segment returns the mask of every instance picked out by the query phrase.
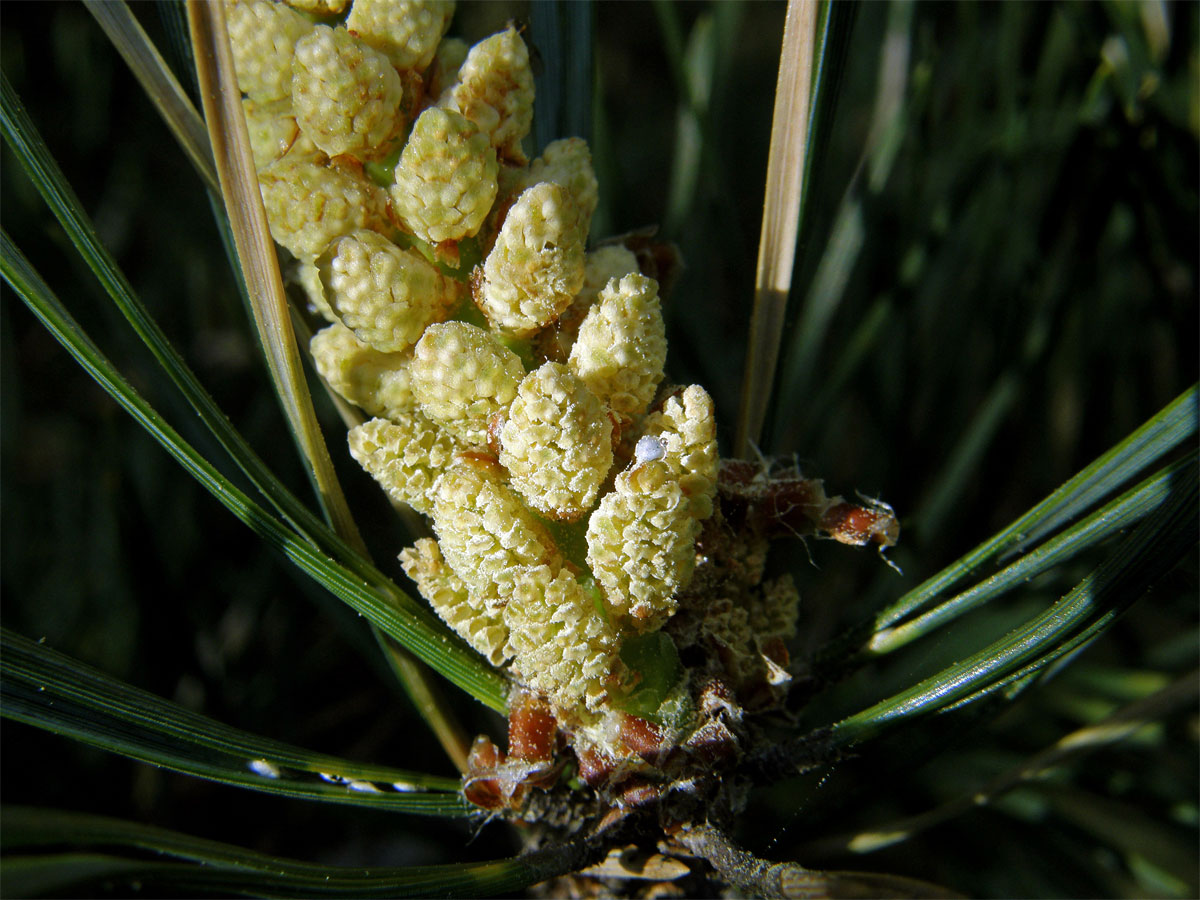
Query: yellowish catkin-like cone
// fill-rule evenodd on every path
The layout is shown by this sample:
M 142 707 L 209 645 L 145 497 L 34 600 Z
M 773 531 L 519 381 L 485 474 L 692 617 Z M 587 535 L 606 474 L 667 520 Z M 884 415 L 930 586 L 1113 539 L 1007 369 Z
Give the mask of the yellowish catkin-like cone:
M 658 451 L 673 466 L 681 488 L 688 497 L 692 515 L 702 520 L 712 514 L 719 464 L 716 437 L 715 409 L 711 397 L 699 385 L 692 385 L 666 399 L 662 409 L 648 416 L 643 426 L 643 440 L 651 439 L 658 443 Z
M 532 566 L 547 565 L 555 572 L 562 566 L 562 558 L 549 533 L 504 482 L 498 465 L 465 458 L 459 461 L 441 476 L 433 491 L 433 523 L 445 558 L 473 595 L 481 599 L 489 611 L 499 611 L 512 598 L 514 581 L 522 571 Z
M 395 419 L 400 413 L 414 409 L 416 402 L 410 387 L 410 373 L 411 353 L 383 353 L 359 341 L 349 329 L 338 322 L 318 331 L 311 340 L 310 347 L 316 369 L 334 391 L 372 416 Z
M 458 38 L 446 38 L 438 45 L 432 65 L 427 74 L 429 96 L 439 97 L 457 81 L 459 71 L 469 52 L 469 47 L 466 42 Z
M 565 568 L 556 572 L 546 565 L 521 569 L 514 580 L 511 598 L 503 611 L 516 671 L 529 686 L 545 694 L 561 709 L 569 711 L 581 705 L 592 711 L 601 710 L 608 699 L 608 685 L 613 679 L 619 647 L 619 635 L 595 606 L 591 595 Z
M 735 683 L 753 680 L 765 667 L 755 644 L 748 610 L 729 597 L 714 597 L 706 604 L 701 622 L 701 631 L 706 641 L 719 645 L 720 650 L 715 654 Z
M 309 311 L 318 314 L 330 323 L 341 324 L 339 319 L 332 309 L 325 295 L 325 288 L 321 281 L 320 273 L 315 264 L 310 262 L 304 262 L 296 265 L 290 271 L 290 281 L 298 284 L 309 302 Z
M 583 286 L 567 308 L 551 326 L 538 333 L 535 338 L 535 351 L 548 361 L 567 362 L 583 321 L 598 298 L 601 290 L 614 278 L 619 279 L 628 274 L 638 273 L 637 259 L 633 252 L 620 245 L 608 245 L 587 253 L 585 264 L 585 274 Z
M 500 161 L 497 179 L 498 188 L 496 200 L 485 222 L 484 231 L 490 234 L 498 232 L 511 208 L 521 193 L 533 184 L 528 179 L 528 165 L 514 165 Z
M 569 366 L 599 398 L 626 421 L 634 420 L 644 412 L 662 379 L 667 347 L 657 282 L 641 274 L 629 274 L 618 280 L 612 280 L 603 289 L 582 323 L 569 358 Z
M 534 509 L 554 519 L 574 521 L 591 508 L 613 462 L 612 443 L 612 425 L 603 406 L 565 366 L 557 363 L 547 363 L 525 376 L 500 431 L 500 462 L 508 469 L 513 485 Z
M 575 205 L 579 216 L 578 229 L 585 243 L 590 230 L 591 220 L 598 203 L 598 184 L 591 161 L 591 155 L 586 142 L 575 137 L 557 140 L 547 145 L 541 156 L 533 161 L 529 167 L 528 184 L 552 182 L 561 186 Z
M 583 308 L 581 317 L 586 314 L 599 298 L 601 292 L 614 277 L 618 282 L 626 275 L 639 274 L 637 259 L 632 251 L 622 245 L 606 245 L 588 253 L 586 259 L 584 284 L 573 302 L 571 307 L 579 306 Z
M 671 464 L 662 459 L 637 462 L 617 477 L 613 491 L 603 496 L 587 527 L 588 564 L 604 591 L 607 605 L 617 616 L 626 616 L 638 632 L 659 628 L 677 609 L 676 593 L 688 584 L 695 565 L 694 541 L 701 525 L 690 512 L 689 499 L 681 489 Z
M 425 242 L 436 243 L 474 235 L 483 223 L 496 197 L 498 168 L 494 149 L 474 124 L 453 110 L 431 108 L 420 114 L 397 164 L 391 194 L 396 212 L 406 227 Z
M 450 24 L 455 4 L 449 0 L 355 0 L 346 21 L 346 28 L 366 44 L 387 57 L 395 68 L 403 70 L 424 70 L 430 65 L 442 36 Z
M 300 132 L 292 110 L 290 100 L 281 100 L 268 103 L 258 103 L 248 98 L 243 98 L 243 106 L 256 170 L 262 170 L 290 153 L 298 157 L 311 157 L 319 153 L 318 148 Z
M 795 635 L 800 597 L 791 573 L 765 582 L 762 586 L 761 597 L 755 596 L 748 605 L 750 627 L 756 636 L 761 639 L 776 637 L 786 640 Z
M 239 89 L 256 102 L 267 103 L 291 97 L 292 63 L 295 43 L 313 29 L 312 23 L 293 9 L 271 0 L 250 0 L 228 6 L 227 24 Z
M 292 103 L 299 127 L 323 152 L 331 156 L 348 154 L 365 161 L 389 152 L 388 143 L 404 125 L 400 110 L 402 86 L 399 76 L 386 57 L 356 39 L 345 28 L 320 25 L 296 42 L 291 90 Z
M 491 663 L 497 666 L 504 664 L 511 655 L 509 647 L 509 631 L 500 614 L 489 613 L 478 601 L 473 600 L 466 586 L 445 561 L 435 540 L 427 538 L 417 539 L 414 546 L 403 550 L 399 557 L 404 571 L 416 584 L 421 594 L 429 602 L 435 613 Z
M 320 16 L 337 15 L 344 11 L 350 0 L 286 0 L 288 5 L 298 10 Z
M 566 309 L 583 284 L 585 258 L 582 237 L 577 228 L 578 214 L 573 203 L 559 185 L 548 182 L 536 185 L 523 192 L 510 209 L 494 245 L 483 266 L 483 277 L 476 292 L 476 302 L 490 322 L 498 329 L 518 337 L 529 336 L 549 323 Z
M 359 340 L 385 353 L 402 352 L 417 342 L 428 325 L 445 317 L 454 299 L 453 290 L 434 266 L 413 252 L 401 249 L 377 232 L 361 230 L 335 240 L 317 262 L 326 297 L 333 311 Z
M 420 513 L 428 515 L 433 512 L 434 488 L 438 478 L 450 465 L 460 449 L 449 435 L 416 410 L 398 412 L 394 420 L 375 418 L 350 430 L 348 439 L 351 454 L 394 500 L 407 504 Z
M 413 392 L 426 415 L 439 423 L 466 446 L 483 449 L 487 446 L 487 432 L 492 416 L 506 409 L 515 396 L 524 372 L 519 357 L 486 331 L 467 323 L 453 321 L 429 326 L 416 346 L 411 370 Z
M 505 30 L 482 41 L 472 47 L 458 73 L 458 79 L 439 100 L 439 105 L 455 109 L 472 121 L 487 135 L 501 157 L 519 164 L 527 161 L 520 142 L 531 129 L 534 97 L 534 84 L 526 46 L 514 27 Z
M 588 523 L 588 560 L 612 608 L 631 616 L 635 628 L 643 631 L 658 627 L 677 609 L 676 593 L 689 582 L 695 561 L 694 544 L 702 520 L 712 514 L 718 464 L 713 403 L 704 389 L 693 385 L 668 399 L 661 410 L 647 417 L 633 465 L 616 478 L 613 491 L 604 497 Z
M 333 239 L 357 230 L 382 226 L 386 216 L 386 193 L 348 168 L 334 165 L 325 166 L 306 159 L 294 159 L 289 155 L 259 173 L 259 180 L 272 238 L 303 262 L 313 262 Z

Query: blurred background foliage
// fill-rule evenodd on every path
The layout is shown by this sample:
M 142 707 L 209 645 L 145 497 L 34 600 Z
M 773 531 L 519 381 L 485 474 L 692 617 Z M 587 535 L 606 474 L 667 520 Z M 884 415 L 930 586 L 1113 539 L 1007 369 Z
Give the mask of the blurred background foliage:
M 800 658 L 1004 526 L 1196 380 L 1200 27 L 1195 3 L 839 4 L 834 93 L 823 107 L 773 413 L 762 451 L 795 456 L 834 493 L 860 491 L 893 504 L 903 522 L 899 576 L 871 555 L 827 543 L 778 547 L 770 565 L 795 573 L 802 595 Z M 235 726 L 328 753 L 449 775 L 452 771 L 381 664 L 366 628 L 237 525 L 86 377 L 6 289 L 0 312 L 3 623 L 151 691 Z M 1058 766 L 1049 777 L 874 855 L 852 855 L 829 838 L 925 811 L 984 784 L 1066 734 L 1195 670 L 1199 639 L 1194 556 L 1069 669 L 1001 716 L 966 729 L 912 728 L 857 760 L 757 794 L 740 839 L 753 851 L 814 866 L 896 871 L 983 896 L 1194 896 L 1197 877 L 1198 711 L 1188 703 L 1126 743 Z M 671 378 L 708 386 L 732 439 L 752 292 L 783 3 L 596 4 L 592 146 L 603 194 L 595 236 L 659 224 L 687 264 L 668 303 Z M 7 4 L 0 45 L 4 69 L 136 289 L 237 426 L 301 497 L 307 488 L 261 364 L 201 184 L 81 4 Z M 5 724 L 4 800 L 125 816 L 269 852 L 328 862 L 401 865 L 503 855 L 516 847 L 508 832 L 248 794 L 151 769 L 17 725 Z M 86 328 L 167 419 L 214 460 L 221 456 L 107 302 L 5 149 L 0 177 L 3 225 Z M 889 661 L 866 669 L 804 712 L 809 726 L 859 708 L 970 652 L 1067 591 L 1096 561 L 1079 558 Z M 343 452 L 338 421 L 326 407 L 329 441 L 363 533 L 384 570 L 402 578 L 394 556 L 406 539 L 380 492 Z M 471 41 L 531 12 L 529 4 L 461 4 L 452 31 Z M 500 720 L 462 699 L 470 729 L 500 732 Z M 151 35 L 167 44 L 155 5 L 134 5 Z

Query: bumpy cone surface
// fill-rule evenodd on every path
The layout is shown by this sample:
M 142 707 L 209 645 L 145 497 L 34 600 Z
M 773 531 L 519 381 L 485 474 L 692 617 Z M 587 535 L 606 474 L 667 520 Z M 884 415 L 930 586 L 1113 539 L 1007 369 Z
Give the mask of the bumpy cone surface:
M 292 62 L 295 43 L 314 28 L 305 17 L 284 5 L 266 0 L 251 0 L 228 7 L 227 24 L 239 89 L 257 102 L 266 103 L 291 98 Z
M 385 143 L 397 133 L 403 125 L 400 109 L 402 90 L 400 78 L 386 57 L 357 40 L 343 28 L 320 25 L 296 42 L 293 62 L 292 101 L 299 127 L 322 151 L 331 156 L 347 154 L 366 160 L 386 151 Z
M 516 163 L 524 163 L 526 159 L 520 143 L 532 126 L 534 86 L 527 48 L 515 28 L 511 27 L 505 31 L 490 37 L 473 47 L 458 72 L 458 80 L 438 103 L 456 110 L 475 123 L 486 134 L 501 156 Z
M 291 152 L 298 157 L 314 156 L 318 151 L 315 145 L 303 136 L 295 120 L 290 101 L 280 100 L 267 103 L 259 103 L 244 97 L 243 106 L 256 170 L 262 170 Z
M 599 398 L 627 420 L 635 419 L 645 411 L 662 378 L 666 355 L 666 341 L 657 282 L 639 274 L 630 274 L 605 286 L 581 325 L 570 355 L 569 366 Z
M 612 464 L 612 426 L 602 405 L 564 365 L 547 362 L 522 380 L 500 432 L 500 461 L 508 470 L 514 486 L 533 508 L 552 518 L 574 520 L 591 508 Z
M 514 580 L 511 598 L 503 613 L 509 632 L 515 667 L 527 684 L 545 693 L 560 706 L 568 708 L 581 704 L 593 712 L 603 707 L 608 695 L 608 684 L 613 676 L 619 644 L 618 634 L 596 609 L 590 593 L 565 569 L 555 574 L 548 565 L 522 569 Z
M 715 411 L 711 397 L 699 385 L 692 385 L 677 395 L 669 397 L 661 410 L 648 416 L 643 427 L 644 434 L 659 444 L 664 457 L 673 467 L 681 488 L 688 497 L 692 514 L 701 520 L 712 514 L 719 466 L 716 437 Z
M 352 456 L 387 492 L 394 500 L 407 504 L 422 514 L 432 514 L 435 485 L 442 472 L 449 466 L 461 448 L 443 431 L 417 411 L 398 412 L 393 420 L 373 419 L 350 430 L 348 441 Z
M 287 0 L 289 6 L 295 9 L 321 16 L 338 15 L 344 11 L 350 0 Z
M 469 47 L 466 42 L 458 38 L 447 38 L 439 44 L 431 67 L 428 73 L 428 88 L 430 96 L 439 97 L 457 81 L 459 71 L 469 52 Z
M 454 11 L 454 3 L 447 0 L 355 0 L 346 21 L 346 28 L 366 44 L 387 57 L 395 68 L 403 70 L 427 68 L 433 60 L 438 44 L 449 25 Z
M 362 408 L 369 415 L 390 418 L 413 408 L 416 402 L 410 388 L 410 373 L 411 353 L 384 353 L 358 340 L 352 331 L 339 323 L 334 323 L 315 334 L 309 344 L 316 369 L 334 391 L 350 403 Z
M 424 538 L 416 541 L 414 547 L 402 550 L 400 560 L 406 574 L 416 583 L 419 590 L 440 618 L 494 665 L 502 665 L 512 654 L 509 645 L 509 631 L 500 614 L 489 613 L 478 601 L 473 600 L 466 586 L 445 561 L 435 540 Z
M 573 203 L 560 186 L 549 182 L 536 185 L 523 192 L 509 211 L 496 242 L 483 267 L 483 280 L 476 297 L 479 307 L 496 328 L 520 337 L 528 336 L 548 324 L 566 309 L 583 284 L 584 260 L 583 238 L 577 227 L 578 215 Z
M 552 325 L 537 335 L 537 350 L 551 361 L 564 362 L 568 360 L 583 321 L 597 300 L 602 289 L 614 278 L 619 280 L 625 275 L 638 273 L 637 257 L 627 248 L 617 245 L 608 245 L 587 253 L 585 264 L 585 274 L 583 286 L 567 308 Z
M 779 637 L 785 640 L 795 635 L 800 597 L 793 578 L 789 573 L 780 577 L 764 583 L 761 597 L 749 606 L 751 629 L 761 638 Z
M 381 189 L 345 168 L 322 165 L 314 161 L 293 158 L 289 155 L 259 173 L 259 180 L 272 238 L 299 259 L 310 262 L 320 255 L 332 240 L 344 234 L 380 225 L 386 218 L 386 196 Z
M 496 197 L 498 168 L 494 150 L 475 125 L 455 111 L 431 108 L 420 115 L 399 160 L 391 193 L 397 212 L 406 227 L 423 240 L 433 243 L 474 235 L 483 223 Z
M 492 416 L 506 409 L 515 396 L 524 372 L 519 358 L 488 332 L 464 322 L 448 322 L 428 327 L 416 347 L 411 371 L 413 390 L 425 414 L 439 423 L 466 445 L 481 448 L 487 446 L 487 431 Z
M 585 236 L 589 233 L 591 220 L 598 203 L 598 184 L 592 165 L 590 152 L 585 141 L 579 138 L 565 138 L 550 143 L 539 158 L 535 159 L 530 166 L 527 180 L 530 185 L 545 182 L 553 182 L 562 187 L 575 206 L 579 217 L 578 231 Z
M 637 463 L 617 477 L 614 491 L 604 496 L 589 520 L 587 532 L 588 563 L 604 591 L 608 605 L 615 613 L 631 617 L 631 624 L 639 630 L 650 630 L 661 625 L 677 609 L 676 593 L 688 583 L 695 564 L 694 540 L 700 528 L 670 463 L 660 459 Z
M 383 352 L 401 352 L 412 346 L 421 336 L 428 325 L 445 317 L 454 298 L 452 291 L 435 267 L 413 252 L 403 250 L 375 232 L 361 230 L 336 240 L 318 262 L 327 301 L 342 323 L 352 330 L 359 340 Z
M 523 568 L 548 564 L 555 572 L 562 564 L 561 556 L 547 530 L 503 481 L 496 468 L 465 460 L 446 471 L 435 485 L 433 519 L 440 546 L 447 561 L 473 594 L 482 598 L 490 611 L 502 608 L 512 595 L 514 581 Z

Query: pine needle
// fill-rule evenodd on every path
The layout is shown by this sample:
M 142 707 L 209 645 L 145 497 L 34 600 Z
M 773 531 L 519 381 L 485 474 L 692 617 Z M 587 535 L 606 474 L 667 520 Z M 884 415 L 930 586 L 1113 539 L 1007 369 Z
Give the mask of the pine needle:
M 222 4 L 189 1 L 188 10 L 203 104 L 224 200 L 257 327 L 266 355 L 272 378 L 291 427 L 302 448 L 323 505 L 337 532 L 354 547 L 365 549 L 346 504 L 314 412 L 301 365 L 274 246 L 269 231 L 251 153 L 225 22 Z
M 751 445 L 759 441 L 769 402 L 783 329 L 784 314 L 793 270 L 803 187 L 818 10 L 817 0 L 789 0 L 776 89 L 753 309 L 734 454 L 745 458 Z
M 130 10 L 126 3 L 109 0 L 86 0 L 85 7 L 95 19 L 145 90 L 198 172 L 212 191 L 219 190 L 218 179 L 206 137 L 205 125 L 173 73 Z
M 189 0 L 188 13 L 200 88 L 223 197 L 256 325 L 277 393 L 306 460 L 326 514 L 337 533 L 366 558 L 369 554 L 350 512 L 318 424 L 299 355 L 274 243 L 271 238 L 250 147 L 222 4 Z M 410 697 L 441 740 L 448 755 L 460 767 L 465 764 L 465 737 L 444 706 L 436 701 L 437 693 L 426 671 L 405 651 L 387 644 L 388 658 Z

